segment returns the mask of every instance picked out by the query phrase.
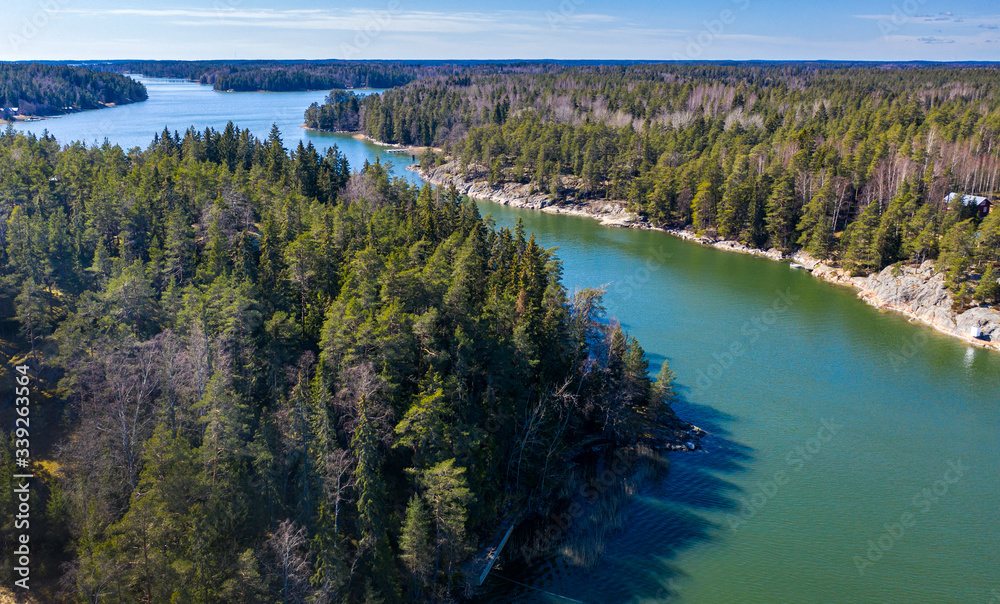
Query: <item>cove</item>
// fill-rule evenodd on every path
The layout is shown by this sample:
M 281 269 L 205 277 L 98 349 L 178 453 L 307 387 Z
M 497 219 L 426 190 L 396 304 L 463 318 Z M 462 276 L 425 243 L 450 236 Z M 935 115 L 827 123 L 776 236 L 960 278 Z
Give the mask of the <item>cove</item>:
M 258 139 L 266 139 L 273 124 L 278 126 L 286 149 L 294 149 L 301 140 L 305 144 L 312 142 L 320 152 L 336 144 L 354 169 L 360 168 L 365 160 L 390 162 L 399 167 L 411 157 L 387 153 L 388 147 L 353 138 L 350 134 L 318 132 L 302 128 L 304 110 L 313 102 L 322 104 L 328 91 L 288 92 L 283 93 L 255 92 L 226 93 L 213 91 L 212 87 L 185 80 L 132 76 L 146 86 L 149 97 L 146 101 L 112 108 L 80 112 L 32 122 L 15 122 L 16 129 L 41 135 L 46 129 L 64 144 L 74 141 L 82 141 L 90 145 L 102 143 L 105 138 L 127 150 L 136 146 L 146 149 L 155 134 L 162 132 L 165 127 L 182 135 L 190 125 L 201 131 L 208 127 L 222 131 L 229 120 L 243 129 L 249 129 Z M 362 96 L 382 91 L 378 89 L 361 89 L 353 91 Z M 411 173 L 400 169 L 395 171 L 400 175 L 416 179 Z

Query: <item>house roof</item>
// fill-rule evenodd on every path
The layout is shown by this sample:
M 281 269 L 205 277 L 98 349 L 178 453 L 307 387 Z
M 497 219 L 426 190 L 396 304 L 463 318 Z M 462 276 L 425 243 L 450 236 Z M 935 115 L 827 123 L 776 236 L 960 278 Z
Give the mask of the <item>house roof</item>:
M 977 206 L 982 205 L 985 203 L 990 203 L 989 197 L 967 195 L 963 195 L 961 198 L 964 205 L 973 205 Z M 959 197 L 959 193 L 951 192 L 945 199 L 945 203 L 950 203 Z

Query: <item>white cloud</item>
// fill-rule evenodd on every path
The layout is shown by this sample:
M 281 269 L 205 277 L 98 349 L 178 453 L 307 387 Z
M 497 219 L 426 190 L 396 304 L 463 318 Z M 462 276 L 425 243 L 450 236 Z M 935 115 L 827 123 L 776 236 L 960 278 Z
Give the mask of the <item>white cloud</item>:
M 944 39 L 931 36 L 929 37 L 923 37 L 917 38 L 918 41 L 925 44 L 954 44 L 956 40 L 952 39 Z
M 908 14 L 901 12 L 890 14 L 860 14 L 852 15 L 855 19 L 874 20 L 888 22 L 898 25 L 907 24 L 941 27 L 943 25 L 974 26 L 992 28 L 1000 27 L 1000 15 L 957 16 L 950 11 L 933 15 L 929 14 Z
M 370 29 L 382 31 L 439 33 L 471 33 L 491 31 L 517 31 L 551 29 L 545 11 L 449 12 L 351 9 L 335 10 L 214 9 L 109 9 L 105 10 L 68 8 L 59 12 L 91 17 L 133 17 L 161 19 L 173 24 L 187 27 L 208 26 L 248 27 L 300 30 L 351 31 Z M 618 21 L 617 17 L 604 14 L 588 13 L 561 17 L 560 27 L 570 28 L 586 24 L 604 24 Z

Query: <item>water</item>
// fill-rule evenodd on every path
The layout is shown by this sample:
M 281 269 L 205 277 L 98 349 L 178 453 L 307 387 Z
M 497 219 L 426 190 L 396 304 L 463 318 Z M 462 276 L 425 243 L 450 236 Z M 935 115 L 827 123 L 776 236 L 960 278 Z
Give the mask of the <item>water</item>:
M 558 246 L 569 289 L 608 284 L 607 307 L 641 342 L 657 366 L 664 357 L 679 375 L 683 401 L 675 405 L 680 416 L 708 430 L 704 452 L 671 455 L 670 474 L 636 494 L 628 509 L 625 527 L 596 568 L 574 569 L 557 556 L 532 564 L 519 580 L 553 593 L 588 602 L 654 601 L 701 602 L 989 602 L 992 590 L 1000 588 L 1000 463 L 1000 353 L 974 348 L 897 315 L 878 311 L 859 300 L 853 290 L 822 282 L 783 263 L 711 249 L 656 232 L 606 228 L 589 219 L 516 210 L 484 202 L 481 209 L 506 227 L 521 217 L 543 246 Z M 495 579 L 493 595 L 538 601 L 564 601 Z
M 531 212 L 483 202 L 480 208 L 506 227 L 520 217 L 543 245 L 558 248 L 570 289 L 608 284 L 607 307 L 645 347 L 656 370 L 664 358 L 679 375 L 681 399 L 675 406 L 680 416 L 708 430 L 704 451 L 670 455 L 670 472 L 640 489 L 625 508 L 625 527 L 614 535 L 600 564 L 584 570 L 553 554 L 521 568 L 510 564 L 487 581 L 491 599 L 565 603 L 565 599 L 506 583 L 500 576 L 510 576 L 541 590 L 587 602 L 669 601 L 686 603 L 775 602 L 999 602 L 1000 582 L 1000 353 L 978 349 L 862 303 L 852 290 L 825 283 L 784 264 L 703 247 L 656 232 L 606 228 L 589 219 Z M 325 93 L 220 93 L 186 82 L 145 80 L 151 96 L 145 103 L 19 126 L 37 132 L 46 127 L 62 141 L 108 139 L 126 146 L 143 145 L 166 124 L 181 131 L 189 125 L 222 127 L 229 119 L 263 137 L 277 121 L 290 148 L 300 139 L 340 146 L 355 167 L 385 149 L 344 136 L 312 133 L 299 128 L 305 107 Z
M 388 147 L 356 139 L 349 134 L 318 132 L 303 128 L 305 109 L 314 102 L 322 104 L 328 92 L 320 91 L 279 93 L 257 92 L 226 93 L 214 91 L 211 87 L 184 80 L 134 77 L 148 88 L 149 97 L 147 101 L 106 109 L 76 113 L 38 121 L 15 123 L 15 128 L 40 135 L 46 129 L 64 143 L 78 140 L 93 145 L 108 140 L 126 149 L 134 147 L 147 148 L 155 134 L 162 132 L 165 127 L 182 135 L 192 125 L 202 132 L 207 126 L 221 131 L 230 120 L 262 139 L 267 137 L 274 123 L 279 127 L 285 147 L 293 150 L 300 140 L 304 143 L 312 142 L 321 152 L 334 144 L 344 153 L 353 168 L 360 169 L 366 159 L 373 162 L 376 156 L 400 168 L 411 163 L 409 155 L 387 153 Z M 414 173 L 397 168 L 396 174 L 418 181 Z M 382 91 L 378 89 L 357 89 L 355 93 L 363 96 Z

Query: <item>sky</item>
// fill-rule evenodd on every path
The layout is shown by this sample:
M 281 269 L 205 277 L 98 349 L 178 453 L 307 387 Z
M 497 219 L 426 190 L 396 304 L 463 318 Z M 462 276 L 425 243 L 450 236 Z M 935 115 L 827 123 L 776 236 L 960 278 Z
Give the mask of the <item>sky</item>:
M 485 2 L 386 0 L 345 2 L 236 0 L 123 2 L 111 0 L 24 0 L 6 3 L 0 23 L 0 60 L 197 59 L 560 59 L 705 60 L 863 60 L 1000 61 L 1000 0 L 837 0 L 829 3 L 800 0 L 607 1 L 603 0 L 492 0 Z

